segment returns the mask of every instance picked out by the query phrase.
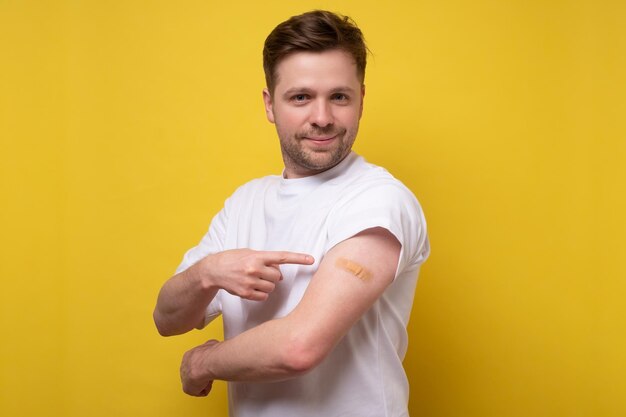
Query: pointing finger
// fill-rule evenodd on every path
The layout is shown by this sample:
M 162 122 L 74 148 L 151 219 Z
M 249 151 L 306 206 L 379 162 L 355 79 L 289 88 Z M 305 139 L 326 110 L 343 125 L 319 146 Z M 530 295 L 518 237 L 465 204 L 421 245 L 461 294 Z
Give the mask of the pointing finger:
M 285 251 L 275 251 L 271 252 L 264 252 L 263 257 L 265 260 L 266 265 L 273 264 L 291 264 L 310 265 L 314 263 L 314 258 L 310 255 Z

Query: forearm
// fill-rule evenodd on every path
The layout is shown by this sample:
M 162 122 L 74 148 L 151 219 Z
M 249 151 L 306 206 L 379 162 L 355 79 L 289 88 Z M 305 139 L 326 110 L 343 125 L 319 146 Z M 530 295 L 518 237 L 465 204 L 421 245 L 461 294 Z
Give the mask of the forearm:
M 201 270 L 204 266 L 201 261 L 186 270 L 172 277 L 164 284 L 159 294 L 156 306 L 153 314 L 155 323 L 160 333 L 165 336 L 181 334 L 193 329 L 203 322 L 206 308 L 218 291 L 217 287 L 208 285 L 202 278 Z
M 204 355 L 200 366 L 206 374 L 206 379 L 212 380 L 216 379 L 231 381 L 265 382 L 282 380 L 292 378 L 303 374 L 314 367 L 319 361 L 323 355 L 310 349 L 311 344 L 303 340 L 303 334 L 292 327 L 293 319 L 289 317 L 268 321 L 243 333 L 232 339 L 219 343 Z

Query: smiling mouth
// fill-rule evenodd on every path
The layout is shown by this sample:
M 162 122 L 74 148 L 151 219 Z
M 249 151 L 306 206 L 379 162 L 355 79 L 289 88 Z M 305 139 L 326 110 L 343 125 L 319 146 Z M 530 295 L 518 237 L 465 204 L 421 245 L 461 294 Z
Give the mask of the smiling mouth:
M 306 132 L 296 135 L 296 138 L 302 140 L 307 140 L 311 141 L 315 143 L 321 144 L 325 142 L 329 142 L 333 140 L 342 137 L 346 133 L 346 129 L 339 129 L 335 127 L 330 127 L 323 129 L 320 128 L 316 129 L 312 129 Z
M 300 139 L 308 140 L 315 143 L 322 144 L 326 142 L 330 142 L 341 137 L 344 132 L 342 131 L 330 131 L 326 132 L 309 132 L 309 134 L 305 134 L 301 135 Z
M 316 142 L 326 142 L 331 140 L 337 137 L 337 135 L 333 135 L 335 136 L 327 137 L 306 137 L 303 139 L 307 139 Z

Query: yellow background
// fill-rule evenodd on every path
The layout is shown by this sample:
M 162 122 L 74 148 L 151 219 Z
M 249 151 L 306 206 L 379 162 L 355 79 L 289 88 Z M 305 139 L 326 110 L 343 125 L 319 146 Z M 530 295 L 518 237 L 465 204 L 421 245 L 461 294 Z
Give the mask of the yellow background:
M 266 35 L 284 18 L 314 8 L 329 8 L 352 16 L 360 24 L 374 53 L 367 70 L 365 113 L 356 149 L 369 160 L 385 166 L 415 192 L 427 213 L 433 253 L 421 272 L 410 329 L 410 349 L 405 363 L 411 380 L 411 416 L 485 417 L 626 416 L 626 220 L 626 6 L 620 1 L 312 1 L 0 1 L 1 273 L 0 416 L 226 416 L 225 383 L 218 383 L 208 399 L 195 399 L 181 394 L 177 371 L 183 351 L 221 333 L 218 326 L 175 338 L 160 338 L 150 317 L 159 287 L 173 272 L 185 250 L 196 244 L 227 196 L 245 180 L 282 170 L 276 136 L 262 109 L 261 48 Z

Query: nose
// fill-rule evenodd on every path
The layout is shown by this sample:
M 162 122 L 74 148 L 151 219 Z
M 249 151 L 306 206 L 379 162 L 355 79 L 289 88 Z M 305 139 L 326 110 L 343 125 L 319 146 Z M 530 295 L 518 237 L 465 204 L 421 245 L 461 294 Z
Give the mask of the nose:
M 328 126 L 332 124 L 334 120 L 331 105 L 328 101 L 324 100 L 318 100 L 312 108 L 310 116 L 310 123 L 315 126 L 320 127 L 324 127 Z

